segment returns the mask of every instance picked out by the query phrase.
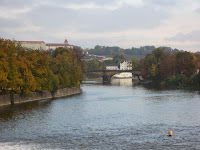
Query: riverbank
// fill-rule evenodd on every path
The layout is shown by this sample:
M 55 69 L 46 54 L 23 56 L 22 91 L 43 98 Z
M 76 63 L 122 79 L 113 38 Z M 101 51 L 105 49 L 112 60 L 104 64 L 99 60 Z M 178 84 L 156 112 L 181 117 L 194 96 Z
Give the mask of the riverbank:
M 51 99 L 65 97 L 74 95 L 79 94 L 82 92 L 80 88 L 81 87 L 74 87 L 72 88 L 66 88 L 60 89 L 56 91 L 52 92 L 48 91 L 37 92 L 33 92 L 26 95 L 24 94 L 14 94 L 0 95 L 0 106 L 8 105 L 13 104 L 17 104 L 27 102 L 33 101 L 37 101 L 47 99 Z

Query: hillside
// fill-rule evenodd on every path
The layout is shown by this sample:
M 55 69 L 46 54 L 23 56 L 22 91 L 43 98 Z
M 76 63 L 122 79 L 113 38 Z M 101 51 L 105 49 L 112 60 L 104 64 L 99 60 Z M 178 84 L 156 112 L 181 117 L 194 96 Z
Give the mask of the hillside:
M 138 60 L 145 57 L 147 54 L 151 54 L 152 52 L 156 47 L 154 46 L 143 46 L 139 48 L 132 47 L 131 49 L 124 49 L 119 47 L 113 46 L 115 47 L 104 46 L 100 46 L 98 45 L 93 48 L 95 49 L 92 49 L 88 50 L 88 54 L 91 55 L 104 56 L 108 57 L 112 57 L 117 54 L 125 55 L 124 56 L 125 58 L 129 60 L 131 60 L 133 57 L 137 59 Z M 169 47 L 163 47 L 165 52 L 172 54 L 172 53 L 180 51 L 177 49 L 173 49 Z

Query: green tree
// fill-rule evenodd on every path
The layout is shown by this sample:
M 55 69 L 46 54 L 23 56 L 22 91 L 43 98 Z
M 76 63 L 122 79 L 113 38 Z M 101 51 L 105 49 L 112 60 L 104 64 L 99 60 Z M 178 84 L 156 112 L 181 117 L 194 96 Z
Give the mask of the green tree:
M 116 64 L 125 59 L 124 55 L 116 54 L 113 58 L 113 62 L 116 63 Z
M 141 68 L 141 64 L 134 58 L 132 58 L 132 68 L 133 70 L 137 70 Z

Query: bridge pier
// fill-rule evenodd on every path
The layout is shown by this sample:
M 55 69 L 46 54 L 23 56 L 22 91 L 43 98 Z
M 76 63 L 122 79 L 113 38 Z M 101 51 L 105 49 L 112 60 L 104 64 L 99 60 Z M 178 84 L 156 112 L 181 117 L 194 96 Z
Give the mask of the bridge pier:
M 110 83 L 111 77 L 109 75 L 103 74 L 102 79 L 103 77 L 103 83 Z

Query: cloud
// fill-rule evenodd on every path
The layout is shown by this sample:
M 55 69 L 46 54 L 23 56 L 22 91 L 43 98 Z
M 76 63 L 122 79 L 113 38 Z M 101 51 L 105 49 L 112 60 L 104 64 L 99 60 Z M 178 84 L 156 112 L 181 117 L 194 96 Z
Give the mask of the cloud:
M 4 38 L 13 38 L 23 40 L 43 40 L 47 42 L 59 42 L 66 38 L 73 43 L 72 44 L 93 46 L 97 44 L 122 46 L 127 48 L 134 46 L 142 46 L 148 44 L 171 46 L 170 45 L 181 47 L 194 47 L 198 45 L 200 20 L 199 22 L 200 4 L 200 0 L 195 0 L 191 1 L 185 0 L 108 0 L 44 0 L 0 0 L 0 36 Z
M 193 31 L 185 34 L 181 33 L 179 33 L 172 37 L 168 38 L 165 39 L 168 41 L 176 41 L 180 42 L 191 41 L 199 41 L 200 37 L 200 30 L 195 30 L 197 31 Z
M 181 1 L 179 0 L 148 0 L 148 3 L 153 4 L 164 6 L 167 6 L 165 5 L 170 6 L 172 7 L 179 2 Z M 182 0 L 182 1 L 183 1 L 184 0 Z
M 199 8 L 195 10 L 195 12 L 200 13 L 200 8 Z
M 126 5 L 122 5 L 124 6 L 116 10 L 111 11 L 106 9 L 100 8 L 81 9 L 79 10 L 69 8 L 65 8 L 54 6 L 44 6 L 38 7 L 30 13 L 29 12 L 29 17 L 35 24 L 39 26 L 43 26 L 43 28 L 50 29 L 53 31 L 61 29 L 70 30 L 75 30 L 80 32 L 84 31 L 85 32 L 103 32 L 116 31 L 116 32 L 133 28 L 153 28 L 159 26 L 163 20 L 168 16 L 162 12 L 158 12 L 152 8 L 146 7 L 140 7 L 136 8 L 132 6 Z

